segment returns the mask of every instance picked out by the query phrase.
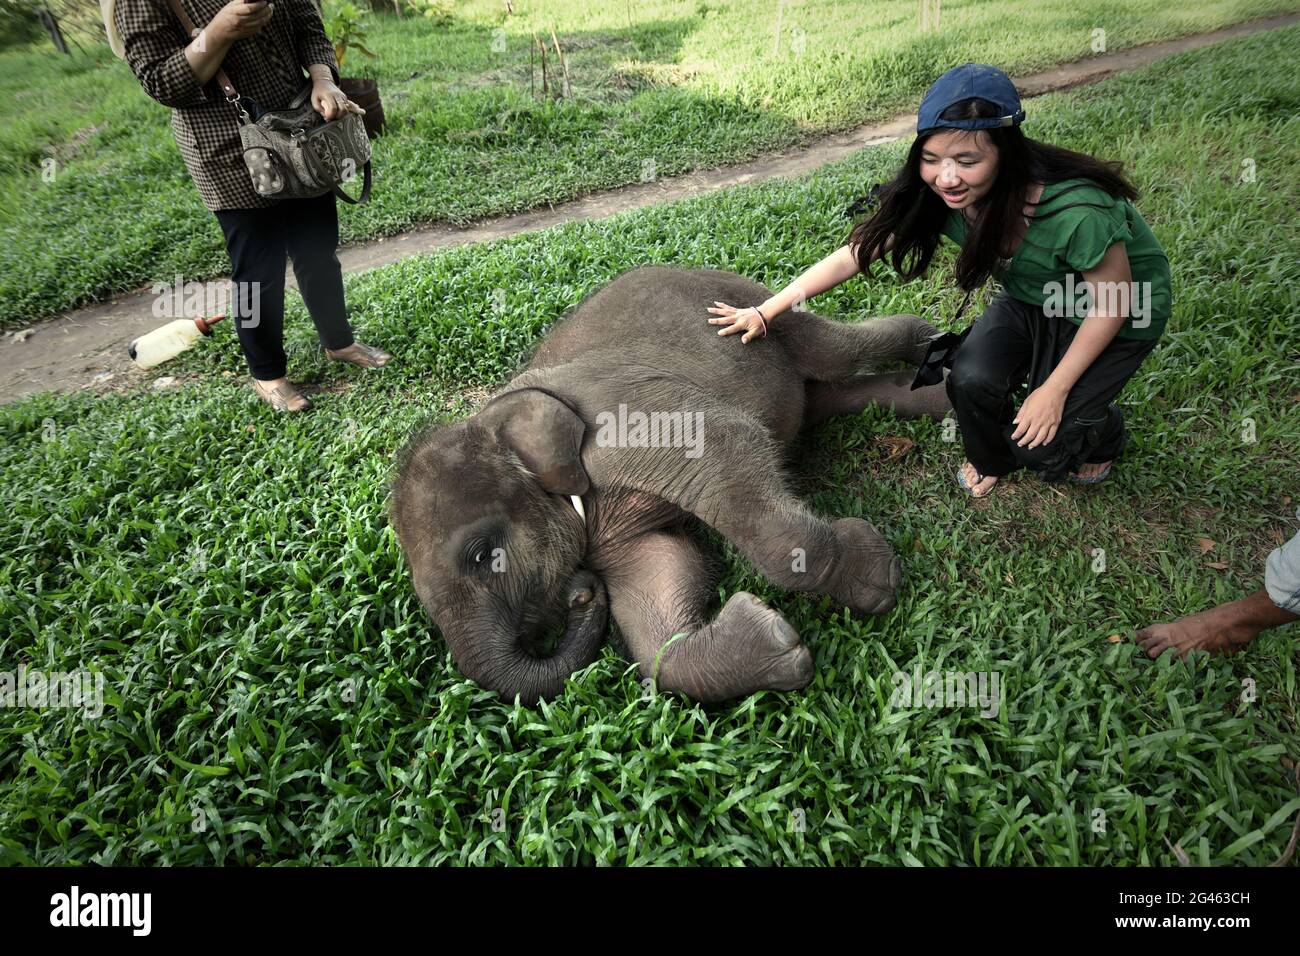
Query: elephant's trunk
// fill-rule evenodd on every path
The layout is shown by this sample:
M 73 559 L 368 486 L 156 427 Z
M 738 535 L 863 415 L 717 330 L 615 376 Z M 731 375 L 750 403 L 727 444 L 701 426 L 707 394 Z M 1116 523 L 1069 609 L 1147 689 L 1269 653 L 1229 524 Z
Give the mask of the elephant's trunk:
M 530 653 L 525 644 L 526 634 L 507 628 L 496 628 L 490 633 L 473 633 L 467 628 L 448 638 L 457 667 L 468 677 L 508 699 L 518 696 L 524 704 L 533 705 L 540 699 L 549 699 L 559 695 L 568 676 L 594 661 L 604 638 L 608 616 L 608 598 L 602 581 L 589 571 L 581 570 L 572 575 L 566 591 L 567 621 L 565 632 L 552 655 L 542 658 Z

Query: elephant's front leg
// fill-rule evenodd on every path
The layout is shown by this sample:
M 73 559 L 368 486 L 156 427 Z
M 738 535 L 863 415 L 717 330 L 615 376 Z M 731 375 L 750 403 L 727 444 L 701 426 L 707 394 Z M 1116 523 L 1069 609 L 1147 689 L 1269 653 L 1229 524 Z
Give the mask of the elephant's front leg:
M 704 616 L 712 590 L 710 576 L 698 544 L 684 535 L 659 531 L 645 534 L 619 549 L 617 564 L 604 571 L 614 618 L 630 653 L 640 667 L 642 678 L 654 678 L 657 689 L 682 693 L 699 702 L 715 702 L 744 696 L 762 689 L 797 690 L 807 686 L 813 674 L 812 656 L 783 617 L 747 592 L 735 593 L 711 622 Z
M 826 594 L 857 613 L 878 614 L 891 610 L 896 605 L 896 591 L 902 580 L 901 565 L 891 546 L 870 522 L 860 518 L 842 518 L 830 522 L 813 514 L 795 497 L 783 492 L 744 506 L 723 506 L 710 523 L 742 551 L 770 581 L 788 589 Z
M 698 516 L 736 546 L 770 581 L 785 588 L 827 594 L 856 612 L 883 613 L 894 607 L 902 568 L 890 545 L 869 522 L 857 517 L 828 521 L 812 513 L 789 491 L 779 468 L 780 450 L 760 424 L 724 413 L 705 414 L 702 444 L 698 458 L 672 470 L 658 461 L 628 472 L 637 474 L 638 487 Z M 655 455 L 672 455 L 671 449 L 656 449 Z

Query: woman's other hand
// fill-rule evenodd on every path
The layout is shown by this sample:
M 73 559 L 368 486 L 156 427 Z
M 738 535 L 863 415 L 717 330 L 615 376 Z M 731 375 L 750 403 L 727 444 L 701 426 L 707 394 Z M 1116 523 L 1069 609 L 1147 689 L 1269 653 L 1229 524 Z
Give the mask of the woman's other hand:
M 1013 420 L 1017 427 L 1010 438 L 1019 445 L 1030 449 L 1050 443 L 1055 437 L 1062 418 L 1067 394 L 1046 383 L 1029 394 Z
M 254 2 L 243 2 L 243 0 L 232 0 L 219 11 L 206 28 L 217 42 L 230 41 L 252 37 L 261 31 L 271 20 L 275 7 L 274 3 L 258 0 Z
M 350 100 L 332 80 L 313 80 L 311 98 L 312 104 L 316 111 L 321 114 L 326 121 L 334 120 L 345 112 L 351 112 L 361 115 L 365 115 L 365 110 Z
M 718 331 L 720 336 L 725 336 L 742 332 L 742 344 L 748 343 L 752 338 L 767 336 L 766 323 L 755 307 L 737 309 L 727 304 L 715 301 L 713 307 L 708 308 L 707 311 L 721 317 L 708 319 L 709 324 L 728 326 Z

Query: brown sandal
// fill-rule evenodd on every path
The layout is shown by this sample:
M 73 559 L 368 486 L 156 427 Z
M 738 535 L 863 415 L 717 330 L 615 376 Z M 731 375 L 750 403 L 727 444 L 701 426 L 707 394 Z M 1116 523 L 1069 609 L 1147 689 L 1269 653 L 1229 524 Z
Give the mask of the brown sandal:
M 292 384 L 283 384 L 269 390 L 264 389 L 261 382 L 255 379 L 251 379 L 255 391 L 261 399 L 269 404 L 278 412 L 299 412 L 307 410 L 311 405 L 310 400 L 299 392 Z
M 355 340 L 352 345 L 340 350 L 325 349 L 326 353 L 330 359 L 367 368 L 377 368 L 381 367 L 391 360 L 392 356 L 385 351 Z

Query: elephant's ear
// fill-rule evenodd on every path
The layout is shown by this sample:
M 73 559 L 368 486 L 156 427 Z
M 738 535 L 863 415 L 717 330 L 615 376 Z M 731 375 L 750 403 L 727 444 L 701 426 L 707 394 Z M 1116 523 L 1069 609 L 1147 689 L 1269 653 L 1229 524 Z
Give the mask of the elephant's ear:
M 585 424 L 568 406 L 551 395 L 538 389 L 520 389 L 494 399 L 479 414 L 480 421 L 494 431 L 520 458 L 528 470 L 536 476 L 545 490 L 555 494 L 582 495 L 589 489 L 589 481 L 581 461 L 581 445 L 585 431 Z

